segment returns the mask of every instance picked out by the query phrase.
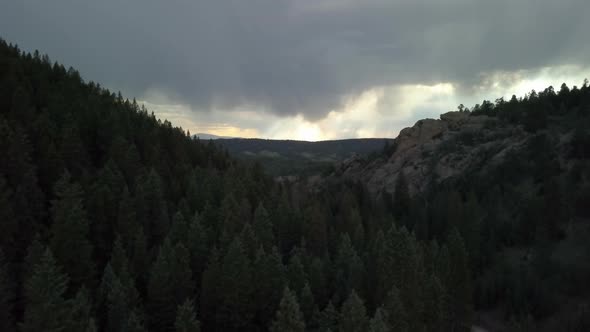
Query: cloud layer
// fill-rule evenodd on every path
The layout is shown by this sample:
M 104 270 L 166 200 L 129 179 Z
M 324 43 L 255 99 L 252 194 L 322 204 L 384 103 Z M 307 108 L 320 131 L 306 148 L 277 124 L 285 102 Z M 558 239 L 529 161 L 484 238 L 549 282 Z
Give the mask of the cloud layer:
M 590 48 L 590 38 L 584 30 L 585 18 L 590 17 L 590 6 L 586 0 L 551 1 L 547 0 L 495 1 L 451 0 L 250 0 L 141 0 L 83 2 L 72 0 L 35 1 L 21 0 L 0 4 L 0 29 L 2 37 L 29 50 L 39 49 L 62 62 L 80 69 L 84 76 L 154 104 L 181 106 L 193 121 L 213 120 L 222 113 L 240 120 L 230 126 L 260 134 L 296 130 L 292 121 L 306 123 L 310 130 L 326 131 L 326 136 L 372 135 L 385 132 L 378 128 L 386 119 L 391 127 L 399 120 L 449 107 L 449 102 L 464 102 L 485 95 L 491 99 L 499 86 L 519 86 L 527 73 L 538 74 L 543 70 L 585 69 Z M 345 129 L 325 129 L 335 123 Z M 172 106 L 161 113 L 174 112 Z

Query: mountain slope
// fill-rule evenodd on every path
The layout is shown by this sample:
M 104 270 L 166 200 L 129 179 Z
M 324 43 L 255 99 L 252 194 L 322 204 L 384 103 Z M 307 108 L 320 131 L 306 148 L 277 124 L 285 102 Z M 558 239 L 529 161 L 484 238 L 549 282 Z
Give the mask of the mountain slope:
M 366 184 L 368 192 L 421 239 L 440 239 L 449 227 L 458 229 L 465 239 L 476 283 L 474 299 L 483 323 L 491 321 L 490 327 L 509 316 L 516 331 L 527 326 L 547 331 L 558 330 L 566 323 L 572 332 L 588 329 L 588 321 L 580 318 L 588 313 L 587 306 L 590 302 L 590 290 L 584 282 L 590 277 L 590 247 L 587 241 L 590 233 L 590 90 L 586 81 L 582 87 L 570 89 L 564 84 L 558 93 L 550 87 L 539 93 L 533 92 L 520 99 L 514 97 L 507 102 L 500 99 L 495 103 L 485 102 L 470 111 L 443 114 L 439 120 L 427 119 L 418 121 L 413 127 L 404 129 L 388 150 L 376 159 L 353 158 L 340 164 L 326 180 L 315 185 L 320 187 L 344 180 Z
M 313 331 L 357 326 L 361 331 L 373 317 L 383 327 L 385 317 L 396 317 L 393 323 L 418 331 L 456 330 L 470 327 L 473 321 L 469 272 L 462 235 L 454 230 L 435 248 L 394 221 L 388 210 L 378 206 L 362 187 L 342 181 L 331 190 L 311 191 L 297 183 L 273 182 L 258 165 L 237 161 L 212 141 L 204 143 L 167 121 L 158 119 L 145 108 L 92 82 L 85 82 L 76 70 L 51 62 L 47 56 L 26 53 L 0 39 L 0 167 L 0 331 L 170 331 L 178 329 L 213 331 L 265 331 L 285 324 Z M 338 152 L 338 141 L 326 148 Z M 402 306 L 407 316 L 396 315 Z M 435 261 L 444 262 L 435 268 Z

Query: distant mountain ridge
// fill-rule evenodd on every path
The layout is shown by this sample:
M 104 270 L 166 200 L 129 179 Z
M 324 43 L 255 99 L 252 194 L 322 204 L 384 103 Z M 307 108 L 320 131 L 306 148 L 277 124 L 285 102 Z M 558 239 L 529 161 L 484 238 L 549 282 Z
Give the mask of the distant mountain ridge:
M 192 135 L 196 138 L 198 138 L 202 140 L 207 140 L 214 139 L 212 140 L 221 139 L 226 139 L 233 138 L 235 137 L 225 136 L 220 136 L 212 134 L 204 133 L 198 133 L 194 135 Z
M 238 158 L 260 162 L 270 175 L 307 175 L 319 173 L 337 163 L 354 156 L 364 157 L 382 151 L 385 146 L 391 143 L 394 139 L 382 138 L 345 139 L 312 142 L 306 141 L 234 138 L 220 138 L 215 141 L 232 155 Z

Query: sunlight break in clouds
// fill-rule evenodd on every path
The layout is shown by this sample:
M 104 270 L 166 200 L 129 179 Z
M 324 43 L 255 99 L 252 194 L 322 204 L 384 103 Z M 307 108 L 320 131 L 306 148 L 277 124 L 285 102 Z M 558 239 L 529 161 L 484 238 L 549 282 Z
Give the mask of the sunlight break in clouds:
M 507 99 L 513 94 L 519 97 L 531 92 L 531 90 L 541 91 L 552 85 L 557 92 L 563 82 L 571 88 L 575 85 L 579 87 L 590 72 L 590 68 L 572 65 L 565 65 L 556 67 L 545 67 L 535 70 L 523 70 L 512 72 L 500 71 L 502 72 L 486 73 L 482 74 L 482 84 L 478 87 L 480 91 L 477 95 L 483 95 L 486 91 L 498 95 L 498 97 L 503 96 Z
M 422 85 L 411 85 L 376 87 L 369 89 L 356 96 L 347 97 L 341 108 L 330 112 L 325 118 L 318 122 L 324 136 L 332 139 L 343 138 L 390 137 L 395 137 L 399 131 L 404 127 L 412 125 L 416 117 L 425 117 L 445 111 L 447 106 L 454 102 L 453 97 L 454 90 L 451 83 L 441 83 L 432 86 Z
M 308 121 L 303 116 L 281 117 L 265 112 L 226 110 L 214 110 L 207 112 L 195 112 L 187 105 L 161 104 L 143 102 L 160 118 L 165 119 L 194 133 L 206 133 L 221 136 L 243 137 L 247 138 L 256 137 L 275 139 L 289 139 L 313 141 L 331 139 L 375 137 L 394 137 L 403 127 L 412 125 L 416 116 L 428 116 L 431 112 L 435 116 L 447 110 L 448 105 L 454 105 L 453 86 L 447 82 L 431 86 L 421 85 L 411 85 L 371 88 L 355 96 L 346 97 L 339 109 L 332 110 L 325 118 L 315 122 Z
M 181 127 L 185 130 L 189 130 L 193 134 L 204 133 L 222 136 L 252 138 L 260 136 L 258 132 L 255 128 L 247 128 L 234 125 L 226 120 L 228 119 L 235 118 L 236 114 L 229 114 L 216 112 L 206 113 L 202 113 L 194 112 L 188 105 L 174 104 L 159 104 L 146 101 L 139 101 L 142 103 L 159 118 L 168 120 L 175 126 Z

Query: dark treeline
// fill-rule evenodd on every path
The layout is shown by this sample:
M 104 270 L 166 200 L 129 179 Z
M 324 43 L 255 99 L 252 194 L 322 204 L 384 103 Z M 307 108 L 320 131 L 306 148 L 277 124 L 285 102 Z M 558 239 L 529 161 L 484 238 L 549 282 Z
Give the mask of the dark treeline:
M 0 41 L 0 196 L 0 331 L 468 331 L 475 319 L 475 310 L 500 307 L 517 327 L 553 314 L 563 294 L 587 297 L 590 274 L 586 266 L 556 266 L 551 246 L 564 238 L 565 219 L 588 218 L 590 168 L 586 166 L 589 135 L 584 127 L 576 131 L 569 156 L 578 166 L 565 172 L 557 166 L 547 129 L 555 112 L 587 112 L 589 87 L 553 94 L 544 122 L 528 115 L 533 98 L 476 107 L 471 113 L 485 112 L 511 122 L 531 121 L 540 138 L 531 143 L 531 156 L 516 156 L 497 168 L 499 173 L 465 175 L 464 180 L 433 185 L 427 193 L 411 197 L 402 176 L 394 193 L 372 197 L 362 184 L 339 181 L 312 190 L 301 184 L 276 184 L 264 175 L 260 167 L 236 162 L 217 146 L 192 138 L 189 133 L 157 119 L 142 106 L 91 82 L 84 82 L 77 71 Z M 518 246 L 533 247 L 535 262 L 515 267 L 498 260 L 496 252 Z M 584 312 L 574 312 L 565 318 L 572 331 L 589 323 Z M 530 176 L 535 190 L 533 197 L 518 196 L 518 185 Z M 503 112 L 507 105 L 516 109 L 514 114 Z

